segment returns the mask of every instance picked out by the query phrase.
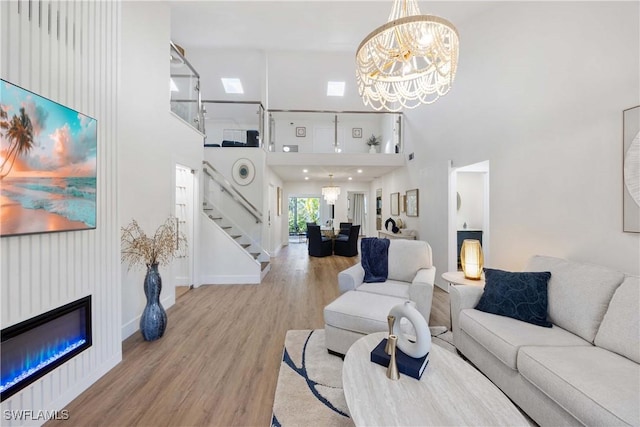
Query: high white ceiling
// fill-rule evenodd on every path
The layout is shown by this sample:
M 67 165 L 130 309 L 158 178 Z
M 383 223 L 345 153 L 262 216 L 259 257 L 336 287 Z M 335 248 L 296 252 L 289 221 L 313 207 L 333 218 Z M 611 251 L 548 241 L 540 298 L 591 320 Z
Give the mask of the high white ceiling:
M 367 1 L 294 0 L 284 1 L 245 1 L 241 0 L 227 1 L 187 1 L 171 0 L 171 29 L 172 39 L 181 44 L 193 48 L 234 48 L 266 50 L 291 50 L 343 52 L 355 52 L 362 39 L 375 28 L 386 23 L 393 2 L 389 0 Z M 458 28 L 475 15 L 496 6 L 496 2 L 474 1 L 434 1 L 419 3 L 422 13 L 437 15 L 450 20 Z
M 272 51 L 335 52 L 355 54 L 356 49 L 363 38 L 375 28 L 386 23 L 393 0 L 365 1 L 294 0 L 284 1 L 215 1 L 175 1 L 171 1 L 171 39 L 186 48 L 188 58 L 190 49 L 219 49 L 244 51 L 250 50 L 268 53 Z M 303 180 L 301 169 L 309 169 L 310 180 L 316 181 L 325 180 L 330 168 L 339 181 L 353 175 L 353 179 L 359 181 L 370 181 L 391 171 L 399 165 L 372 164 L 366 167 L 363 174 L 352 173 L 363 165 L 354 159 L 352 163 L 332 166 L 297 162 L 293 155 L 288 164 L 270 165 L 284 181 Z M 434 2 L 419 2 L 422 13 L 441 16 L 451 21 L 459 30 L 475 16 L 497 6 L 500 2 L 468 1 L 438 1 Z M 239 69 L 236 75 L 228 70 L 234 64 L 226 62 L 222 65 L 229 75 L 247 76 L 247 65 L 238 64 Z

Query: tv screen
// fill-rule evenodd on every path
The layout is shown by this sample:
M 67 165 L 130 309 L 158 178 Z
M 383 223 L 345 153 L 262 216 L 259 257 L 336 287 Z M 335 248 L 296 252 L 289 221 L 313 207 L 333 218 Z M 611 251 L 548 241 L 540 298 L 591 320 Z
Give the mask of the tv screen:
M 6 236 L 61 231 L 95 229 L 96 225 L 97 120 L 6 81 L 0 79 L 0 236 Z

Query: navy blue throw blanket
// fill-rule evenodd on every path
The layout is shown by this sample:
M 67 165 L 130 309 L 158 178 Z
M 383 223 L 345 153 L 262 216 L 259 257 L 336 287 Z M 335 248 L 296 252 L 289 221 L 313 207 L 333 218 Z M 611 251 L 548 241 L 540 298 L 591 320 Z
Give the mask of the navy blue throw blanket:
M 370 238 L 361 238 L 361 249 L 362 253 L 361 260 L 361 264 L 365 273 L 364 282 L 370 283 L 386 281 L 388 276 L 388 250 L 390 242 L 390 239 Z

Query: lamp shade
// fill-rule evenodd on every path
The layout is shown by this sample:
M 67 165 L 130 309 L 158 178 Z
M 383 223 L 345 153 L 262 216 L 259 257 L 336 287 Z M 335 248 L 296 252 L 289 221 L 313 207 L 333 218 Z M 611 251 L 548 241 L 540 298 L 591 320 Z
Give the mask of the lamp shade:
M 482 248 L 479 240 L 465 239 L 463 242 L 460 255 L 462 267 L 466 279 L 480 280 L 482 274 L 484 261 L 483 256 Z

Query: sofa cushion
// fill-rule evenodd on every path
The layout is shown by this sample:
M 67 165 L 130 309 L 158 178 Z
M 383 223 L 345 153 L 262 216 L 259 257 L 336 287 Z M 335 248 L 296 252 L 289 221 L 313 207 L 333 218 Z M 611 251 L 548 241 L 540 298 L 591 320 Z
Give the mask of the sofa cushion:
M 348 291 L 340 296 L 324 308 L 324 317 L 325 323 L 334 327 L 349 330 L 363 334 L 367 334 L 375 332 L 388 331 L 387 315 L 393 306 L 404 303 L 406 299 L 358 291 Z
M 388 260 L 388 278 L 394 280 L 408 282 L 412 282 L 419 269 L 432 267 L 432 257 L 431 248 L 427 242 L 423 241 L 399 239 L 390 240 Z
M 616 291 L 613 297 L 595 338 L 595 345 L 604 348 L 626 357 L 640 364 L 640 277 L 628 276 Z
M 552 323 L 577 335 L 593 343 L 597 331 L 616 288 L 621 284 L 624 278 L 624 274 L 601 266 L 572 262 L 557 258 L 542 256 L 535 256 L 530 259 L 525 271 L 551 271 L 551 277 L 548 286 L 548 303 L 549 319 Z
M 551 323 L 547 319 L 547 283 L 551 275 L 549 272 L 529 272 L 515 273 L 488 268 L 484 270 L 486 283 L 482 296 L 475 308 L 485 312 L 505 316 L 544 327 L 551 327 Z
M 510 368 L 514 370 L 518 369 L 517 362 L 518 351 L 522 346 L 533 345 L 539 345 L 552 346 L 556 345 L 569 346 L 591 346 L 588 342 L 558 327 L 545 328 L 511 318 L 483 312 L 473 309 L 465 309 L 460 312 L 459 319 L 459 325 L 467 334 Z
M 362 291 L 382 295 L 392 296 L 408 300 L 410 299 L 409 290 L 410 285 L 408 283 L 392 280 L 388 280 L 381 283 L 364 283 L 357 288 L 357 291 Z
M 624 424 L 640 425 L 640 365 L 609 351 L 597 347 L 523 347 L 518 354 L 518 366 L 520 374 L 585 425 L 611 426 Z

